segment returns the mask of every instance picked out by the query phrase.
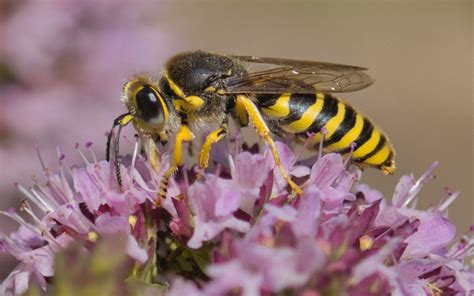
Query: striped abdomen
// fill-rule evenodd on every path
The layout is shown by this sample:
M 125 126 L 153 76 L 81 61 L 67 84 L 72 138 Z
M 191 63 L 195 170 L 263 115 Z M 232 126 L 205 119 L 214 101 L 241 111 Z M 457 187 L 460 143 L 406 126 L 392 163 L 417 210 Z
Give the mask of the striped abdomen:
M 349 105 L 340 101 L 334 96 L 327 94 L 297 94 L 285 93 L 278 95 L 256 95 L 257 104 L 264 115 L 269 120 L 274 121 L 279 128 L 288 133 L 295 134 L 304 141 L 311 134 L 313 143 L 318 143 L 321 138 L 321 131 L 324 127 L 325 132 L 323 145 L 326 151 L 346 154 L 350 152 L 352 143 L 356 144 L 352 155 L 353 161 L 363 166 L 377 167 L 390 174 L 395 170 L 394 157 L 394 151 L 387 137 L 366 117 L 357 112 Z

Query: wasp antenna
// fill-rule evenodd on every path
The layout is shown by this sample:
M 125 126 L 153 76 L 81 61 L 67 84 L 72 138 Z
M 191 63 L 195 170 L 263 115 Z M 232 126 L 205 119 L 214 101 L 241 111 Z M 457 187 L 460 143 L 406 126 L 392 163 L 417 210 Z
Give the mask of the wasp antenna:
M 114 132 L 115 126 L 116 128 L 115 122 L 113 126 L 107 135 L 106 152 L 106 159 L 108 163 L 110 160 L 110 148 L 111 144 L 112 136 Z
M 110 162 L 110 155 L 112 136 L 116 127 L 119 126 L 116 134 L 114 140 L 114 155 L 115 159 L 114 163 L 117 182 L 121 191 L 122 187 L 122 182 L 120 172 L 121 157 L 119 153 L 119 149 L 120 135 L 122 127 L 128 124 L 133 118 L 133 117 L 130 113 L 126 113 L 119 116 L 115 119 L 112 127 L 107 137 L 106 152 L 106 160 Z
M 119 125 L 116 136 L 114 140 L 114 152 L 115 162 L 114 160 L 116 178 L 120 191 L 122 190 L 122 182 L 120 169 L 121 161 L 121 157 L 119 149 L 120 138 L 120 134 L 123 127 L 122 125 Z
M 110 154 L 111 142 L 113 133 L 116 126 L 121 125 L 126 125 L 131 120 L 123 120 L 128 116 L 132 117 L 130 113 L 126 113 L 118 116 L 114 121 L 111 129 L 107 136 L 106 153 L 106 160 L 109 161 L 110 161 Z

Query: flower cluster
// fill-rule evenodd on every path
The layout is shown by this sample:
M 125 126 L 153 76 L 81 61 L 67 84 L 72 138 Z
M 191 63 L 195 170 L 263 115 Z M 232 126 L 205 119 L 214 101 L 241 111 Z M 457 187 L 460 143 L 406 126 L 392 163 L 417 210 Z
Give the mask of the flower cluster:
M 1 295 L 20 294 L 26 291 L 32 279 L 44 290 L 50 278 L 54 276 L 54 255 L 76 241 L 91 253 L 103 236 L 119 232 L 127 238 L 125 252 L 131 262 L 129 276 L 163 288 L 162 293 L 168 295 L 270 295 L 277 294 L 310 295 L 470 295 L 474 290 L 474 271 L 465 264 L 466 258 L 474 253 L 474 240 L 469 231 L 456 237 L 455 228 L 444 213 L 459 194 L 453 191 L 435 207 L 422 211 L 415 208 L 419 191 L 431 177 L 435 164 L 417 180 L 412 175 L 401 177 L 391 201 L 386 200 L 381 193 L 359 182 L 361 172 L 357 169 L 350 170 L 340 154 L 327 154 L 318 158 L 312 166 L 298 165 L 297 158 L 285 144 L 276 143 L 284 165 L 305 192 L 298 197 L 288 191 L 285 181 L 275 166 L 271 153 L 265 148 L 260 154 L 253 149 L 238 149 L 233 153 L 224 153 L 228 157 L 205 174 L 194 168 L 181 168 L 171 181 L 166 199 L 156 200 L 162 171 L 166 170 L 167 156 L 162 159 L 162 170 L 154 171 L 147 161 L 135 153 L 122 168 L 123 187 L 120 191 L 116 184 L 112 167 L 108 162 L 86 159 L 85 168 L 68 167 L 62 154 L 58 155 L 60 166 L 59 173 L 53 174 L 46 168 L 47 185 L 36 184 L 29 189 L 18 186 L 26 197 L 22 209 L 30 218 L 30 223 L 12 210 L 0 212 L 19 223 L 18 231 L 0 237 L 1 249 L 15 256 L 20 263 L 1 285 Z

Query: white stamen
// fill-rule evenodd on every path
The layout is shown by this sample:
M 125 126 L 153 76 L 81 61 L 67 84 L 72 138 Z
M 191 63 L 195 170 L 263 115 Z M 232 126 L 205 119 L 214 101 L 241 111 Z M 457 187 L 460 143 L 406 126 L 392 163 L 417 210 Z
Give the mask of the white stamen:
M 460 191 L 456 191 L 456 192 L 450 194 L 438 207 L 438 211 L 443 212 L 455 201 L 460 194 Z
M 39 199 L 42 193 L 44 197 L 45 197 L 48 199 L 50 207 L 51 205 L 55 208 L 57 208 L 60 206 L 59 204 L 53 196 L 44 190 L 41 186 L 37 185 L 34 186 L 39 189 L 41 193 L 41 194 L 35 190 L 35 188 L 31 188 L 30 191 L 32 193 Z
M 65 167 L 67 172 L 72 179 L 74 175 L 70 165 L 68 163 L 65 159 L 61 161 L 64 163 L 64 167 Z
M 53 176 L 48 179 L 48 184 L 47 188 L 49 188 L 52 192 L 52 193 L 60 197 L 62 202 L 66 202 L 65 203 L 69 201 L 69 197 L 62 187 L 62 184 L 56 180 L 57 176 Z M 41 188 L 40 184 L 39 186 L 38 184 L 37 187 Z M 44 189 L 43 192 L 46 192 Z
M 31 209 L 31 207 L 27 200 L 23 200 L 22 204 L 21 209 L 22 210 L 29 214 L 37 225 L 39 226 L 43 225 L 42 224 L 41 220 L 37 217 Z
M 344 162 L 344 166 L 347 168 L 352 158 L 352 155 L 355 149 L 357 148 L 357 144 L 354 142 L 350 144 L 350 151 L 346 158 Z
M 323 150 L 323 144 L 325 139 L 324 139 L 326 134 L 328 133 L 326 129 L 323 127 L 320 132 L 321 132 L 321 136 L 319 145 L 318 154 L 318 160 L 322 158 Z
M 41 230 L 40 235 L 40 236 L 45 239 L 49 241 L 47 242 L 53 243 L 57 246 L 59 247 L 59 245 L 54 237 L 41 221 L 34 213 L 31 209 L 31 207 L 27 201 L 24 201 L 22 205 L 22 210 L 29 214 L 35 222 L 40 230 Z
M 236 177 L 236 170 L 234 160 L 232 156 L 230 155 L 228 155 L 228 159 L 230 171 L 232 178 L 233 179 L 237 178 Z
M 2 239 L 2 244 L 5 243 L 7 244 L 9 249 L 8 250 L 10 253 L 16 257 L 17 256 L 24 252 L 28 251 L 25 247 L 17 242 L 12 240 L 9 236 L 3 235 L 0 234 L 0 238 Z
M 2 214 L 10 218 L 22 226 L 23 226 L 29 229 L 33 232 L 41 236 L 41 231 L 40 231 L 33 225 L 25 221 L 21 216 L 16 213 L 11 213 L 4 211 L 0 211 L 0 214 Z
M 185 185 L 185 188 L 189 188 L 189 182 L 188 175 L 187 173 L 183 173 L 183 177 Z M 203 176 L 204 174 L 204 169 L 203 171 Z
M 237 128 L 237 130 L 235 134 L 235 155 L 238 155 L 240 153 L 241 145 L 241 129 L 239 128 Z
M 428 169 L 415 183 L 410 189 L 407 194 L 406 200 L 405 201 L 402 206 L 404 207 L 408 207 L 408 206 L 415 198 L 421 190 L 424 184 L 431 179 L 432 179 L 432 175 L 431 174 L 434 169 L 438 164 L 438 162 L 434 162 Z
M 315 136 L 315 133 L 309 133 L 308 132 L 307 137 L 303 144 L 300 148 L 295 155 L 295 158 L 293 159 L 292 166 L 300 159 L 302 155 L 308 146 L 312 141 L 314 136 Z
M 16 187 L 26 198 L 30 200 L 42 211 L 46 214 L 53 211 L 53 210 L 40 196 L 36 196 L 29 192 L 27 189 L 20 185 L 17 185 Z
M 159 191 L 151 189 L 147 186 L 146 182 L 142 179 L 141 175 L 136 171 L 135 171 L 131 173 L 134 175 L 134 179 L 137 184 L 144 190 L 151 193 L 156 193 Z
M 39 144 L 35 144 L 35 149 L 43 171 L 47 172 L 48 170 L 43 159 L 39 148 Z
M 92 157 L 94 163 L 98 163 L 98 162 L 94 149 L 91 149 L 91 153 Z
M 132 158 L 130 170 L 130 183 L 129 188 L 132 188 L 134 180 L 134 176 L 133 172 L 135 171 L 135 166 L 137 158 L 139 145 L 139 141 L 137 137 L 134 148 Z
M 65 175 L 63 165 L 63 155 L 60 150 L 58 145 L 57 148 L 57 152 L 59 168 L 60 176 L 63 189 L 64 187 L 65 189 L 65 184 L 67 181 L 66 182 Z
M 419 199 L 418 196 L 407 206 L 411 209 L 416 209 L 418 204 Z
M 76 148 L 84 162 L 87 164 L 85 165 L 89 165 L 90 163 L 87 158 L 86 158 L 84 154 L 79 147 L 79 145 L 80 144 L 76 143 Z

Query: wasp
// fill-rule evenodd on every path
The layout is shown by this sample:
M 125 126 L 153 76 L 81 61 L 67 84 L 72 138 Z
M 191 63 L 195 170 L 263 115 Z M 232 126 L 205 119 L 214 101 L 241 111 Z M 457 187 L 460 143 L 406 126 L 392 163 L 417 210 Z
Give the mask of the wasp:
M 225 55 L 201 51 L 179 53 L 168 61 L 160 78 L 156 81 L 146 75 L 136 75 L 124 84 L 122 100 L 129 111 L 115 119 L 107 144 L 107 160 L 109 156 L 111 137 L 114 128 L 119 127 L 115 141 L 115 155 L 119 155 L 119 133 L 122 127 L 132 122 L 140 138 L 143 147 L 152 165 L 157 168 L 159 153 L 156 147 L 158 142 L 165 144 L 172 138 L 174 142 L 171 164 L 163 176 L 160 195 L 164 197 L 169 179 L 182 162 L 183 143 L 193 141 L 195 133 L 205 131 L 207 135 L 200 150 L 198 161 L 200 168 L 205 169 L 208 165 L 212 145 L 224 139 L 228 133 L 228 121 L 232 118 L 241 128 L 251 123 L 262 140 L 267 143 L 279 170 L 294 192 L 301 193 L 301 189 L 292 180 L 282 165 L 272 137 L 274 134 L 302 141 L 309 141 L 316 150 L 319 146 L 315 143 L 322 143 L 324 151 L 351 155 L 352 161 L 362 168 L 375 167 L 390 175 L 395 169 L 395 152 L 387 136 L 367 117 L 359 113 L 350 105 L 338 99 L 332 93 L 342 93 L 360 90 L 372 84 L 374 80 L 365 72 L 367 68 L 321 62 L 262 57 Z M 115 162 L 117 179 L 120 187 L 120 155 Z

